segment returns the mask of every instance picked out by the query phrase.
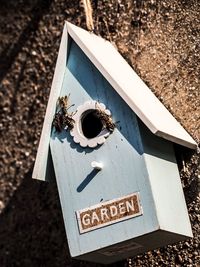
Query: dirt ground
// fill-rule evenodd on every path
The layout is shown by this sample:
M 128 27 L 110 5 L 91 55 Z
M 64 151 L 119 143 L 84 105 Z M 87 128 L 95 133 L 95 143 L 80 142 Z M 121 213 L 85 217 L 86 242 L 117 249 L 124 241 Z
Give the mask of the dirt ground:
M 95 265 L 70 259 L 67 244 L 56 184 L 51 185 L 37 181 L 31 180 L 31 176 L 52 80 L 64 20 L 68 20 L 77 25 L 86 28 L 84 11 L 78 0 L 71 1 L 67 0 L 0 0 L 0 134 L 1 138 L 0 149 L 0 267 L 45 267 L 90 266 Z M 95 32 L 115 43 L 121 53 L 156 95 L 199 144 L 200 138 L 200 91 L 199 87 L 200 67 L 200 18 L 200 2 L 196 0 L 161 0 L 109 0 L 93 1 Z M 200 152 L 176 147 L 181 178 L 193 231 L 194 238 L 178 244 L 165 247 L 113 265 L 142 267 L 157 266 L 199 266 L 200 262 L 198 249 L 200 229 L 200 216 L 199 212 L 200 198 L 199 193 L 200 167 Z

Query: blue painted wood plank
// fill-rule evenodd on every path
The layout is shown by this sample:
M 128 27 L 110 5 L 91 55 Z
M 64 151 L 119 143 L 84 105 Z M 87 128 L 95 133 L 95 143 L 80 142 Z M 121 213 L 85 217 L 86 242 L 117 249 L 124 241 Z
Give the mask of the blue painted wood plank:
M 117 128 L 114 132 L 106 141 L 104 145 L 95 149 L 88 148 L 84 149 L 73 142 L 69 132 L 64 132 L 60 134 L 54 132 L 51 141 L 51 147 L 61 201 L 67 233 L 69 245 L 72 255 L 75 256 L 105 247 L 156 230 L 158 226 L 153 200 L 148 179 L 148 175 L 142 153 L 141 143 L 136 115 L 132 111 L 93 65 L 76 44 L 72 42 L 69 57 L 62 88 L 61 95 L 68 95 L 70 92 L 70 103 L 76 105 L 69 111 L 75 111 L 78 106 L 88 100 L 97 100 L 103 103 L 111 110 L 114 121 L 121 121 L 117 124 Z M 76 211 L 104 201 L 127 195 L 134 192 L 140 192 L 143 211 L 143 215 L 132 219 L 111 225 L 80 235 L 75 214 Z M 92 178 L 88 184 L 84 186 L 83 190 L 79 190 L 83 181 L 92 171 L 90 163 L 95 160 L 104 162 L 104 169 Z
M 190 237 L 192 237 L 192 231 L 183 192 L 180 178 L 173 147 L 173 143 L 167 141 L 154 135 L 140 122 L 140 131 L 142 136 L 142 140 L 144 151 L 144 156 L 147 168 L 148 168 L 149 178 L 154 198 L 156 210 L 159 222 L 160 228 L 170 232 L 172 232 Z

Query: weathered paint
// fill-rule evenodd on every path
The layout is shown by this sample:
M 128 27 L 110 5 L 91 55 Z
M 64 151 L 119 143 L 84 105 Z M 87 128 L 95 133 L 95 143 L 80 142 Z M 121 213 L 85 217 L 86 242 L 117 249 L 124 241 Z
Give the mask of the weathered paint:
M 70 104 L 76 104 L 69 111 L 75 111 L 78 106 L 91 99 L 104 103 L 112 113 L 114 121 L 119 121 L 116 128 L 103 145 L 94 149 L 81 147 L 73 142 L 71 135 L 66 130 L 59 134 L 53 131 L 50 143 L 53 160 L 64 219 L 71 256 L 97 262 L 108 263 L 119 260 L 131 255 L 135 255 L 160 246 L 179 241 L 184 239 L 186 235 L 192 236 L 185 204 L 182 200 L 182 194 L 175 194 L 176 190 L 181 190 L 179 176 L 171 143 L 158 137 L 153 139 L 153 145 L 144 143 L 142 132 L 150 131 L 146 128 L 139 125 L 135 114 L 95 67 L 76 44 L 72 42 L 62 87 L 61 95 L 70 95 Z M 131 194 L 133 192 L 139 192 L 143 214 L 139 216 L 112 224 L 81 234 L 77 221 L 76 212 L 85 208 Z M 155 190 L 162 189 L 161 192 L 171 185 L 173 186 L 173 197 L 169 197 L 168 201 L 162 201 L 162 193 L 154 197 Z M 176 217 L 173 209 L 169 209 L 174 205 L 180 207 L 181 212 L 180 225 L 176 224 Z M 103 163 L 103 169 L 100 171 L 94 170 L 90 164 L 94 161 Z M 112 245 L 117 246 L 120 253 L 111 253 L 106 255 L 106 251 L 112 251 Z M 132 250 L 127 250 L 127 242 L 136 242 L 139 246 L 132 246 Z M 147 158 L 151 153 L 157 153 L 152 162 L 154 166 L 151 170 L 151 157 Z M 175 225 L 173 229 L 167 227 L 168 217 L 171 224 Z M 155 186 L 155 176 L 160 186 Z M 181 233 L 178 229 L 183 220 Z M 165 224 L 162 223 L 162 216 L 165 216 Z M 154 168 L 158 164 L 162 165 L 158 168 Z M 124 245 L 124 251 L 120 249 Z M 170 173 L 170 180 L 167 173 Z M 158 148 L 159 152 L 155 152 Z
M 82 148 L 77 144 L 75 144 L 69 132 L 63 132 L 60 134 L 53 132 L 50 144 L 51 148 L 63 213 L 66 229 L 70 229 L 67 233 L 70 250 L 73 256 L 75 256 L 118 243 L 142 234 L 153 231 L 159 227 L 154 207 L 153 197 L 149 188 L 148 175 L 142 153 L 138 124 L 136 116 L 100 73 L 82 52 L 73 41 L 71 48 L 62 89 L 61 95 L 68 95 L 70 92 L 70 104 L 76 104 L 69 111 L 75 111 L 78 106 L 88 100 L 97 100 L 105 104 L 113 114 L 113 121 L 119 121 L 117 127 L 102 146 L 95 149 L 87 148 Z M 139 192 L 144 215 L 136 217 L 132 219 L 111 225 L 80 235 L 76 217 L 76 211 L 93 205 L 101 202 L 128 195 L 133 192 Z M 98 172 L 91 167 L 91 161 L 103 162 L 104 167 L 102 171 Z
M 145 163 L 148 170 L 149 178 L 151 189 L 153 193 L 155 206 L 157 211 L 158 221 L 159 219 L 160 228 L 170 232 L 175 232 L 183 235 L 192 236 L 192 232 L 184 196 L 180 179 L 173 147 L 170 143 L 154 135 L 140 122 L 140 134 L 141 132 L 143 146 Z

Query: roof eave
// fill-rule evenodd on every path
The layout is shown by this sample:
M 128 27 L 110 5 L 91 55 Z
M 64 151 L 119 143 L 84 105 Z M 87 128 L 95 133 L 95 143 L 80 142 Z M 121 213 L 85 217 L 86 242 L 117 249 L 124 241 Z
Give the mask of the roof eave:
M 55 113 L 56 105 L 57 100 L 59 96 L 63 80 L 65 69 L 67 58 L 68 36 L 67 29 L 67 25 L 65 21 L 65 23 L 58 55 L 53 79 L 48 102 L 45 116 L 41 135 L 35 162 L 32 177 L 33 179 L 37 179 L 43 181 L 47 181 L 47 170 L 49 154 L 49 145 L 52 125 L 52 121 Z

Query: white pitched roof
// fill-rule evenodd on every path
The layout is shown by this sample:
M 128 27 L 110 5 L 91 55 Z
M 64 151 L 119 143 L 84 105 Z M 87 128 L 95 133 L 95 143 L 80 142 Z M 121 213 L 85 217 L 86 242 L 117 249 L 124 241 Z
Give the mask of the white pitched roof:
M 67 39 L 69 34 L 72 38 L 88 57 L 91 61 L 129 106 L 154 134 L 181 145 L 191 148 L 196 148 L 196 143 L 192 138 L 174 117 L 170 113 L 135 72 L 119 53 L 111 43 L 96 35 L 74 25 L 68 22 L 66 22 L 63 33 L 55 72 L 48 104 L 37 156 L 33 174 L 33 178 L 44 180 L 46 169 L 50 135 L 51 129 L 51 124 L 55 110 L 55 105 L 60 92 L 62 82 L 64 73 L 64 69 L 67 56 Z
M 153 133 L 166 139 L 191 148 L 196 148 L 196 143 L 191 137 L 164 106 L 135 72 L 119 53 L 113 45 L 109 42 L 70 23 L 67 23 L 67 28 L 70 35 L 80 47 L 97 68 L 109 82 L 117 92 L 126 102 L 130 107 Z
M 60 46 L 54 75 L 52 84 L 48 103 L 47 107 L 43 126 L 41 135 L 38 149 L 35 163 L 33 171 L 32 178 L 45 181 L 48 180 L 47 174 L 49 155 L 50 151 L 49 150 L 49 146 L 51 131 L 52 123 L 56 108 L 56 103 L 59 96 L 64 76 L 66 65 L 67 58 L 68 36 L 67 27 L 66 22 L 64 27 Z

